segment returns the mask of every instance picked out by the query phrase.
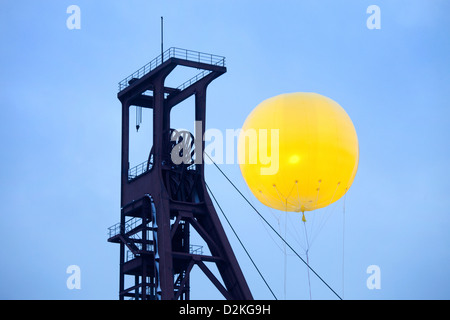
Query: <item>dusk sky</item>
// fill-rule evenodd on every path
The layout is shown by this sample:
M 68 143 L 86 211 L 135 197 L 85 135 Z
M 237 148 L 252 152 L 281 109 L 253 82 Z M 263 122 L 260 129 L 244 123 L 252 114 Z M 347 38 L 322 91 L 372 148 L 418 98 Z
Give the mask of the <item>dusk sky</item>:
M 177 47 L 225 56 L 227 72 L 208 86 L 206 128 L 220 130 L 239 129 L 252 109 L 266 99 L 286 92 L 315 92 L 333 99 L 344 108 L 352 120 L 358 136 L 360 152 L 359 167 L 354 182 L 346 196 L 331 206 L 309 214 L 313 241 L 309 253 L 310 265 L 345 299 L 450 299 L 450 234 L 450 174 L 449 169 L 450 85 L 450 2 L 442 0 L 340 0 L 252 1 L 222 0 L 156 1 L 19 0 L 1 1 L 0 20 L 1 51 L 0 96 L 2 114 L 0 173 L 0 231 L 4 240 L 0 252 L 0 299 L 118 299 L 119 281 L 119 245 L 107 243 L 107 228 L 120 221 L 120 164 L 121 104 L 117 98 L 118 82 L 160 54 L 160 17 L 164 15 L 164 48 Z M 289 251 L 285 252 L 281 242 L 212 165 L 207 165 L 205 178 L 252 257 L 279 299 L 309 299 L 310 288 L 313 299 L 335 299 L 334 294 L 312 274 L 309 287 L 306 266 Z M 219 165 L 275 228 L 287 236 L 289 243 L 304 255 L 304 232 L 300 214 L 272 210 L 259 203 L 247 187 L 237 163 Z M 255 299 L 274 299 L 223 218 L 217 211 Z M 151 121 L 144 112 L 141 131 L 132 133 L 133 164 L 144 161 L 150 145 Z M 191 283 L 191 299 L 223 299 L 199 268 L 193 268 Z M 174 115 L 174 126 L 193 127 L 192 101 Z M 78 265 L 81 271 L 81 288 L 70 290 L 66 284 L 69 265 Z M 68 29 L 66 22 L 70 15 L 66 11 L 71 4 L 81 9 L 80 29 Z M 381 288 L 369 289 L 367 268 L 374 265 L 379 267 Z M 380 7 L 380 29 L 368 29 L 369 5 Z

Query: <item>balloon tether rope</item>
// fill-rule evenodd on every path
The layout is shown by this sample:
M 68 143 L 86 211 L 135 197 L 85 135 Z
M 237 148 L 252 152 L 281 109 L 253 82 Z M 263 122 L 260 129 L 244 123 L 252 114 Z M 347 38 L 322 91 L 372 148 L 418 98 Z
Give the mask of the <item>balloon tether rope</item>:
M 211 161 L 214 165 L 219 171 L 233 187 L 240 195 L 250 206 L 271 229 L 288 247 L 292 251 L 316 276 L 338 299 L 343 300 L 338 293 L 315 271 L 295 250 L 273 227 L 262 215 L 251 203 L 245 196 L 220 168 L 205 151 L 204 153 Z

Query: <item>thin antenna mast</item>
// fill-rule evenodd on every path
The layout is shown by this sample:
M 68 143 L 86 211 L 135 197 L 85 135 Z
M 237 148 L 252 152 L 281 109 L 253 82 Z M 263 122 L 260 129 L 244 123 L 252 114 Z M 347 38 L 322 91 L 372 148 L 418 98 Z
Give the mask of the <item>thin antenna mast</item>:
M 163 63 L 163 39 L 164 41 L 163 34 L 163 16 L 161 16 L 161 60 L 162 60 L 161 62 Z

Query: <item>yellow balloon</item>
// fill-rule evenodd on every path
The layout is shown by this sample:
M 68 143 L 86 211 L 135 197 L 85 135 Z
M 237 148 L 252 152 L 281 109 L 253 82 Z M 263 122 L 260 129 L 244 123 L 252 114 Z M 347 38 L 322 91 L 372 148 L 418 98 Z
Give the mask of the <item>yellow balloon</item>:
M 276 96 L 263 101 L 248 116 L 242 128 L 238 143 L 238 158 L 242 174 L 248 186 L 257 199 L 264 204 L 277 210 L 303 212 L 325 207 L 341 198 L 350 187 L 356 174 L 359 160 L 359 149 L 357 135 L 351 119 L 340 105 L 331 99 L 315 93 L 291 93 Z

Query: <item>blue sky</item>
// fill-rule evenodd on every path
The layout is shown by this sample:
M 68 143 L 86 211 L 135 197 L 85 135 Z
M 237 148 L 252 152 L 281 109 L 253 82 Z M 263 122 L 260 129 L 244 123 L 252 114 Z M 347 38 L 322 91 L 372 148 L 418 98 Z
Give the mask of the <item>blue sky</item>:
M 327 217 L 326 224 L 319 230 L 310 251 L 310 263 L 330 285 L 347 299 L 450 299 L 449 208 L 449 126 L 450 40 L 449 3 L 445 1 L 330 1 L 136 1 L 22 1 L 3 1 L 0 13 L 1 64 L 0 83 L 1 115 L 0 199 L 2 203 L 0 226 L 3 242 L 0 252 L 0 299 L 117 299 L 119 247 L 107 242 L 107 228 L 120 220 L 120 103 L 116 96 L 118 82 L 158 55 L 160 51 L 160 16 L 165 18 L 165 45 L 201 51 L 226 56 L 228 72 L 213 82 L 208 89 L 207 127 L 223 130 L 240 128 L 249 112 L 263 100 L 281 93 L 303 91 L 320 93 L 338 102 L 353 119 L 360 143 L 360 164 L 355 180 L 345 199 L 345 232 L 343 228 L 344 200 L 332 208 L 316 213 Z M 286 258 L 281 244 L 211 165 L 206 168 L 206 179 L 278 298 L 310 299 L 305 265 L 289 253 Z M 272 297 L 229 229 L 224 225 L 255 299 L 268 299 Z M 284 230 L 285 212 L 273 212 L 257 203 L 248 190 L 237 165 L 224 165 L 220 167 L 228 174 L 275 227 Z M 199 270 L 193 270 L 192 299 L 221 298 Z M 301 251 L 299 217 L 288 213 L 288 240 Z M 77 4 L 81 10 L 81 30 L 69 30 L 66 26 L 67 6 Z M 374 3 L 381 8 L 381 30 L 368 30 L 366 8 Z M 68 290 L 66 268 L 74 264 L 81 268 L 81 290 Z M 381 290 L 369 290 L 366 285 L 369 265 L 379 265 L 381 272 Z M 333 294 L 311 275 L 311 290 L 313 299 L 334 299 Z M 144 118 L 143 133 L 150 122 Z

